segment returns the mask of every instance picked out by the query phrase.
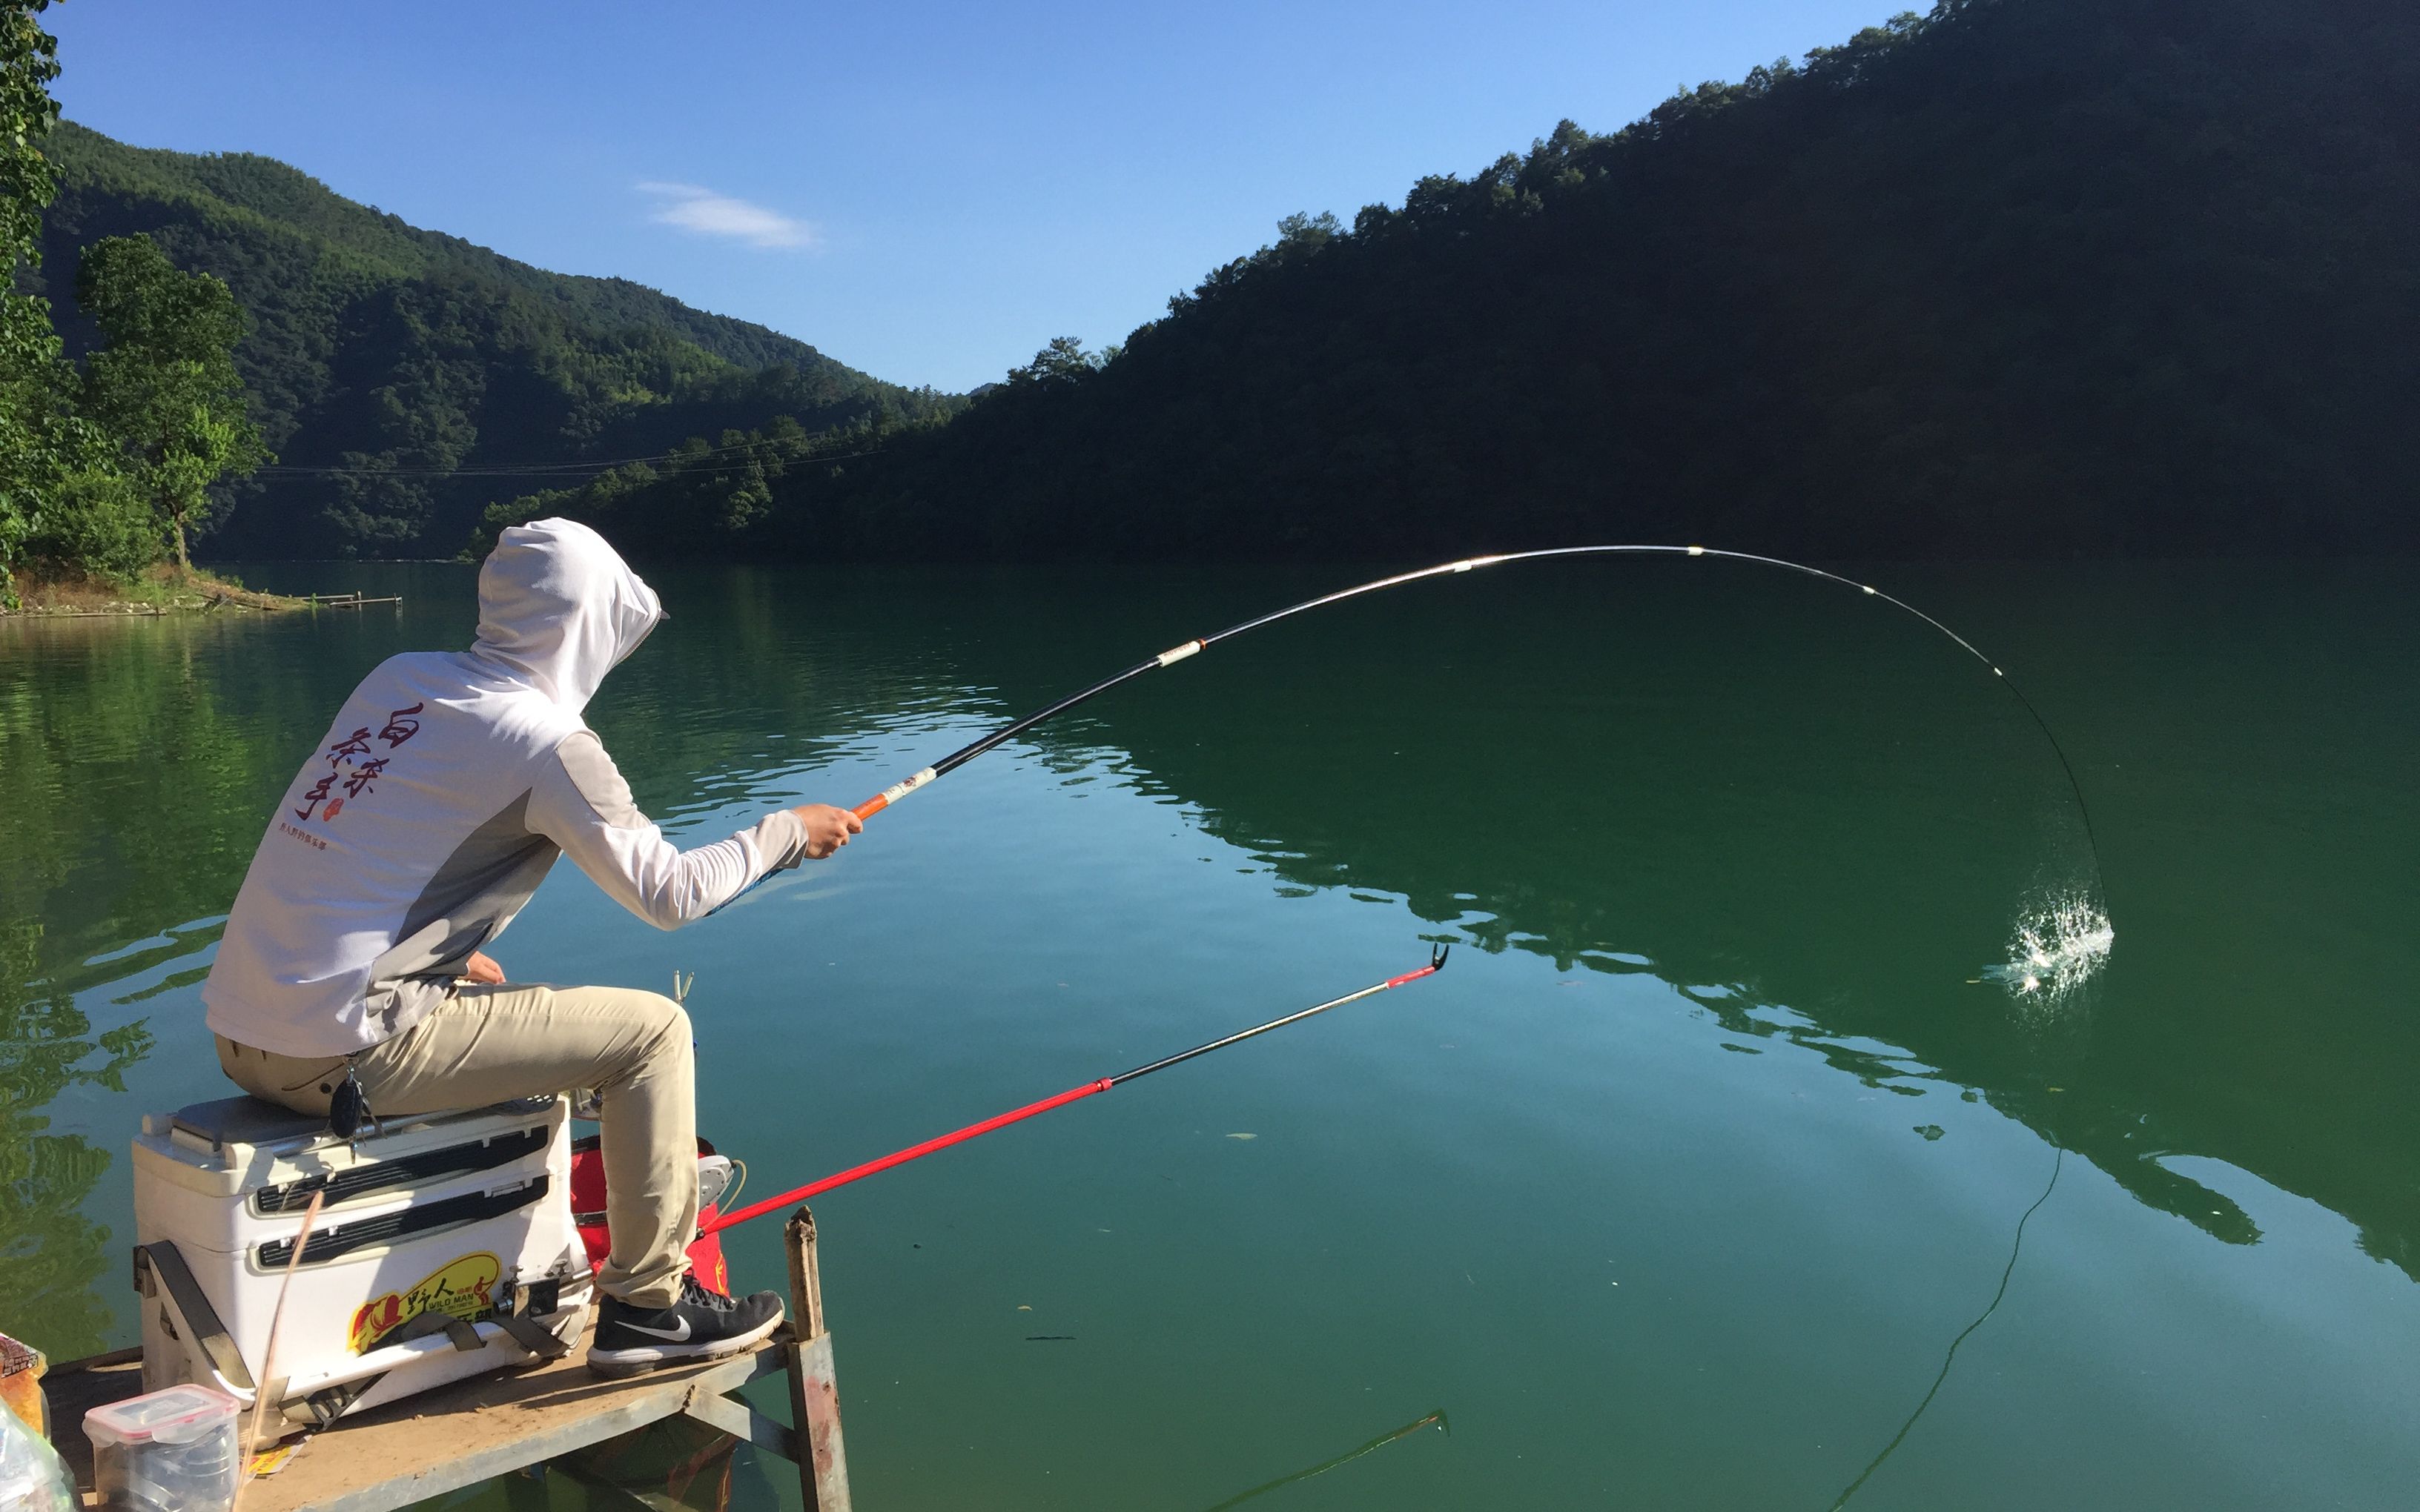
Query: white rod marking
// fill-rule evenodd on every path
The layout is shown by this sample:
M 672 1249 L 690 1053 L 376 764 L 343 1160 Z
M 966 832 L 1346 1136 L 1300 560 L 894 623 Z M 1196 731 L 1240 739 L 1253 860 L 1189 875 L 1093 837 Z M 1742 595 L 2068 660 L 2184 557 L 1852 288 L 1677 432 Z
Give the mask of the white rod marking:
M 934 779 L 938 775 L 933 768 L 927 767 L 885 790 L 881 795 L 887 804 L 897 802 L 906 795 Z

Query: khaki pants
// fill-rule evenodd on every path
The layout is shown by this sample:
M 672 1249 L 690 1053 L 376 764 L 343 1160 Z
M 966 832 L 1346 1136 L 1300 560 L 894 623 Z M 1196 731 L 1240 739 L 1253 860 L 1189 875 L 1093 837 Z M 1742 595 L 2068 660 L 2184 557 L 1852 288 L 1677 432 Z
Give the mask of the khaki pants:
M 601 1291 L 644 1308 L 669 1306 L 679 1294 L 698 1213 L 693 1055 L 690 1020 L 681 1006 L 659 995 L 627 988 L 462 984 L 412 1028 L 352 1057 L 351 1064 L 371 1112 L 380 1118 L 475 1107 L 522 1097 L 593 1088 L 599 1093 L 612 1248 L 597 1280 Z M 217 1037 L 221 1064 L 232 1081 L 255 1096 L 306 1114 L 324 1117 L 346 1065 L 343 1059 L 287 1057 Z

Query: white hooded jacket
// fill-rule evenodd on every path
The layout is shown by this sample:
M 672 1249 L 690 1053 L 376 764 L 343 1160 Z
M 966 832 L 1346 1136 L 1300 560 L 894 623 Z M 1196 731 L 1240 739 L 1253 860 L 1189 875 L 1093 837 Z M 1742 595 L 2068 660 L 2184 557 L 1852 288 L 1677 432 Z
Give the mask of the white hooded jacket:
M 711 912 L 769 871 L 798 864 L 805 853 L 805 826 L 786 809 L 718 843 L 681 853 L 634 806 L 627 784 L 581 715 L 605 676 L 664 618 L 656 595 L 591 528 L 554 518 L 506 530 L 480 572 L 478 637 L 470 652 L 401 654 L 375 669 L 350 696 L 281 804 L 240 887 L 203 993 L 209 1028 L 244 1045 L 291 1056 L 347 1056 L 407 1030 L 449 992 L 470 955 L 501 933 L 564 852 L 615 900 L 657 927 L 670 929 Z

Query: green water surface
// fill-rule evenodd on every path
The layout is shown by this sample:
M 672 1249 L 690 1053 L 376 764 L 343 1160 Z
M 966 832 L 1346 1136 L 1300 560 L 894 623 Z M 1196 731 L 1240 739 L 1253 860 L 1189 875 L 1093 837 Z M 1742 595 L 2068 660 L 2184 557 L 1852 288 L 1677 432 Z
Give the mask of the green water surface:
M 1733 563 L 1635 561 L 1512 568 L 1420 586 L 1280 626 L 1126 688 L 879 815 L 856 845 L 678 934 L 655 933 L 564 867 L 494 951 L 516 978 L 662 985 L 693 969 L 705 1133 L 749 1162 L 760 1195 L 1395 973 L 1455 942 L 1444 974 L 825 1197 L 817 1204 L 857 1501 L 863 1508 L 1567 1507 L 2409 1507 L 2420 1484 L 2420 606 L 2407 564 L 1862 568 L 2001 657 L 2067 744 L 2090 825 L 2042 733 L 1987 668 L 1871 597 Z M 468 568 L 307 564 L 245 569 L 255 587 L 402 593 L 401 609 L 0 625 L 0 1325 L 63 1357 L 132 1341 L 130 1140 L 142 1112 L 223 1094 L 197 1002 L 217 930 L 271 808 L 352 683 L 395 651 L 466 644 L 474 616 Z M 590 710 L 646 810 L 688 844 L 802 798 L 853 803 L 992 724 L 1167 644 L 1357 576 L 1355 571 L 666 570 L 651 574 L 674 616 Z M 2082 989 L 2025 994 L 1992 978 L 2023 920 L 2055 901 L 2103 899 L 2116 947 Z M 741 1453 L 735 1505 L 797 1504 L 787 1467 Z M 778 1231 L 762 1224 L 729 1236 L 742 1283 L 779 1284 Z

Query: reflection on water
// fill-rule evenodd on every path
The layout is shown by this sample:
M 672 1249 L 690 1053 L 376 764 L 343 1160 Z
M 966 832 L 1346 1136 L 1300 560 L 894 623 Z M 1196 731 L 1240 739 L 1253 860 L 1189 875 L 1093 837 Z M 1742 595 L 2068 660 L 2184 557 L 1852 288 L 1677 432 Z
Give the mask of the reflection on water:
M 8 941 L 8 977 L 0 981 L 0 1234 L 8 1235 L 5 1261 L 0 1263 L 0 1316 L 63 1359 L 104 1349 L 110 1316 L 95 1290 L 95 1278 L 113 1270 L 106 1247 L 110 1230 L 85 1214 L 85 1206 L 113 1158 L 110 1147 L 96 1148 L 85 1135 L 52 1134 L 44 1111 L 71 1086 L 124 1091 L 124 1072 L 150 1050 L 150 1038 L 141 1022 L 121 1025 L 97 1034 L 68 995 L 33 978 L 34 935 L 15 927 Z
M 645 981 L 690 969 L 713 1136 L 778 1184 L 1371 976 L 1423 935 L 1480 948 L 1435 986 L 1264 1044 L 828 1200 L 860 1491 L 889 1505 L 1201 1505 L 1282 1463 L 1305 1505 L 1812 1503 L 1850 1480 L 1861 1504 L 2111 1504 L 2169 1499 L 2366 1502 L 2420 1468 L 2385 1422 L 2417 1408 L 2420 1122 L 2406 1086 L 2420 1030 L 2386 984 L 2408 979 L 2414 796 L 2395 772 L 2419 729 L 2402 687 L 2416 615 L 2385 576 L 2246 585 L 2219 568 L 1883 580 L 2008 657 L 2061 733 L 2091 794 L 2126 950 L 2113 953 L 2088 838 L 2040 732 L 1962 657 L 1807 585 L 1608 572 L 1461 580 L 1272 630 L 1138 685 L 914 797 L 844 856 L 674 937 L 636 930 L 575 876 L 554 878 L 499 951 L 516 975 Z M 125 1340 L 126 1144 L 141 1110 L 219 1094 L 195 987 L 265 814 L 343 693 L 384 655 L 468 638 L 469 575 L 446 566 L 359 570 L 407 601 L 401 614 L 0 626 L 0 1119 L 7 1122 L 0 1323 L 65 1357 Z M 690 844 L 779 801 L 851 801 L 1141 650 L 1328 584 L 1303 573 L 868 573 L 835 581 L 750 570 L 655 574 L 675 616 L 590 711 L 645 808 Z M 1373 1401 L 1406 1389 L 1457 1404 L 1450 1450 L 1350 1455 Z M 2056 1437 L 2078 1480 L 2052 1480 L 2021 1446 Z M 2041 1155 L 2080 1160 L 2039 1220 Z M 779 1272 L 771 1243 L 740 1229 L 734 1263 Z M 741 1449 L 740 1504 L 771 1497 Z M 2228 1423 L 2223 1453 L 2175 1423 Z
M 250 722 L 231 716 L 213 650 L 224 643 L 217 626 L 178 621 L 137 627 L 70 622 L 0 629 L 0 811 L 5 813 L 6 856 L 0 866 L 0 1233 L 8 1235 L 7 1263 L 0 1266 L 0 1313 L 59 1358 L 100 1350 L 112 1335 L 112 1312 L 97 1279 L 121 1272 L 110 1237 L 124 1226 L 92 1202 L 132 1127 L 113 1119 L 104 1133 L 55 1129 L 60 1107 L 127 1090 L 126 1077 L 153 1048 L 147 1018 L 134 1005 L 198 980 L 201 967 L 176 968 L 209 946 L 249 846 L 231 833 L 229 805 L 268 795 L 257 783 L 266 744 Z M 153 985 L 126 995 L 112 988 L 147 975 Z
M 2096 1028 L 2082 997 L 2114 958 L 2087 825 L 2026 718 L 1955 656 L 1870 623 L 1829 618 L 1819 589 L 1792 604 L 1786 586 L 1721 606 L 1631 581 L 1618 599 L 1578 579 L 1525 591 L 1512 629 L 1504 601 L 1374 605 L 1362 625 L 1325 628 L 1316 658 L 1263 643 L 1202 667 L 1199 686 L 1181 705 L 1164 684 L 1101 713 L 1103 728 L 1165 789 L 1203 806 L 1207 828 L 1266 857 L 1292 881 L 1388 891 L 1490 949 L 1522 948 L 1598 971 L 1649 970 L 1678 985 L 1726 983 L 1705 1009 L 1738 1035 L 1786 1035 L 1877 1085 L 1913 1074 L 1967 1087 L 2100 1165 L 2140 1199 L 2227 1241 L 2257 1235 L 2236 1206 L 2156 1163 L 2187 1140 L 2166 1117 L 2208 1118 L 2214 1084 L 2269 1110 L 2228 1132 L 2262 1142 L 2234 1156 L 2297 1189 L 2357 1183 L 2366 1248 L 2419 1275 L 2420 1192 L 2371 1157 L 2384 1118 L 2398 1149 L 2420 1151 L 2420 1133 L 2385 1059 L 2239 1031 L 2248 1020 L 2277 1024 L 2258 998 L 2138 977 L 2123 1025 Z M 2282 956 L 2264 963 L 2289 994 L 2324 980 L 2357 991 L 2331 995 L 2366 1033 L 2411 1046 L 2414 1021 L 2378 1004 L 2359 963 L 2400 971 L 2401 939 L 2382 929 L 2337 957 Z M 1535 639 L 1581 619 L 1611 629 L 1600 640 L 1559 639 L 1553 662 L 1470 661 L 1459 647 Z M 2343 874 L 2362 916 L 2379 918 L 2416 893 L 2411 879 L 2382 869 Z M 2134 856 L 2129 909 L 2163 910 L 2176 872 L 2165 856 Z M 2209 919 L 2161 931 L 2211 965 L 2239 949 Z M 1256 739 L 1200 741 L 1194 700 L 1251 722 Z M 1975 979 L 1977 962 L 2016 999 L 2015 1011 L 1991 1011 L 1949 987 Z M 2292 1136 L 2273 1141 L 2280 1079 L 2331 1091 L 2294 1105 Z M 2064 708 L 2122 719 L 2124 694 L 2071 688 Z M 1462 813 L 1470 823 L 1451 846 L 1434 844 L 1419 820 Z M 2408 792 L 2379 810 L 2388 832 L 2414 832 Z M 2173 1074 L 2180 1057 L 2221 1061 L 2189 1092 Z M 2197 746 L 2152 753 L 2197 775 L 2211 754 Z M 2159 810 L 2117 814 L 2165 824 L 2183 793 L 2158 793 Z M 2224 783 L 2266 788 L 2273 771 L 2226 768 Z M 2394 733 L 2364 731 L 2384 766 Z M 2367 646 L 2387 674 L 2397 638 Z M 1793 640 L 1791 623 L 1823 625 L 1820 639 Z M 2304 806 L 2332 795 L 2299 791 L 2279 797 Z
M 587 1494 L 564 1499 L 568 1505 L 639 1506 L 654 1512 L 727 1512 L 736 1505 L 770 1504 L 770 1486 L 759 1476 L 749 1476 L 751 1497 L 735 1495 L 739 1484 L 736 1462 L 738 1441 L 692 1418 L 682 1416 L 663 1420 L 644 1428 L 581 1450 L 551 1464 L 546 1480 L 565 1479 Z M 554 1497 L 523 1494 L 519 1501 L 542 1506 L 554 1503 Z

